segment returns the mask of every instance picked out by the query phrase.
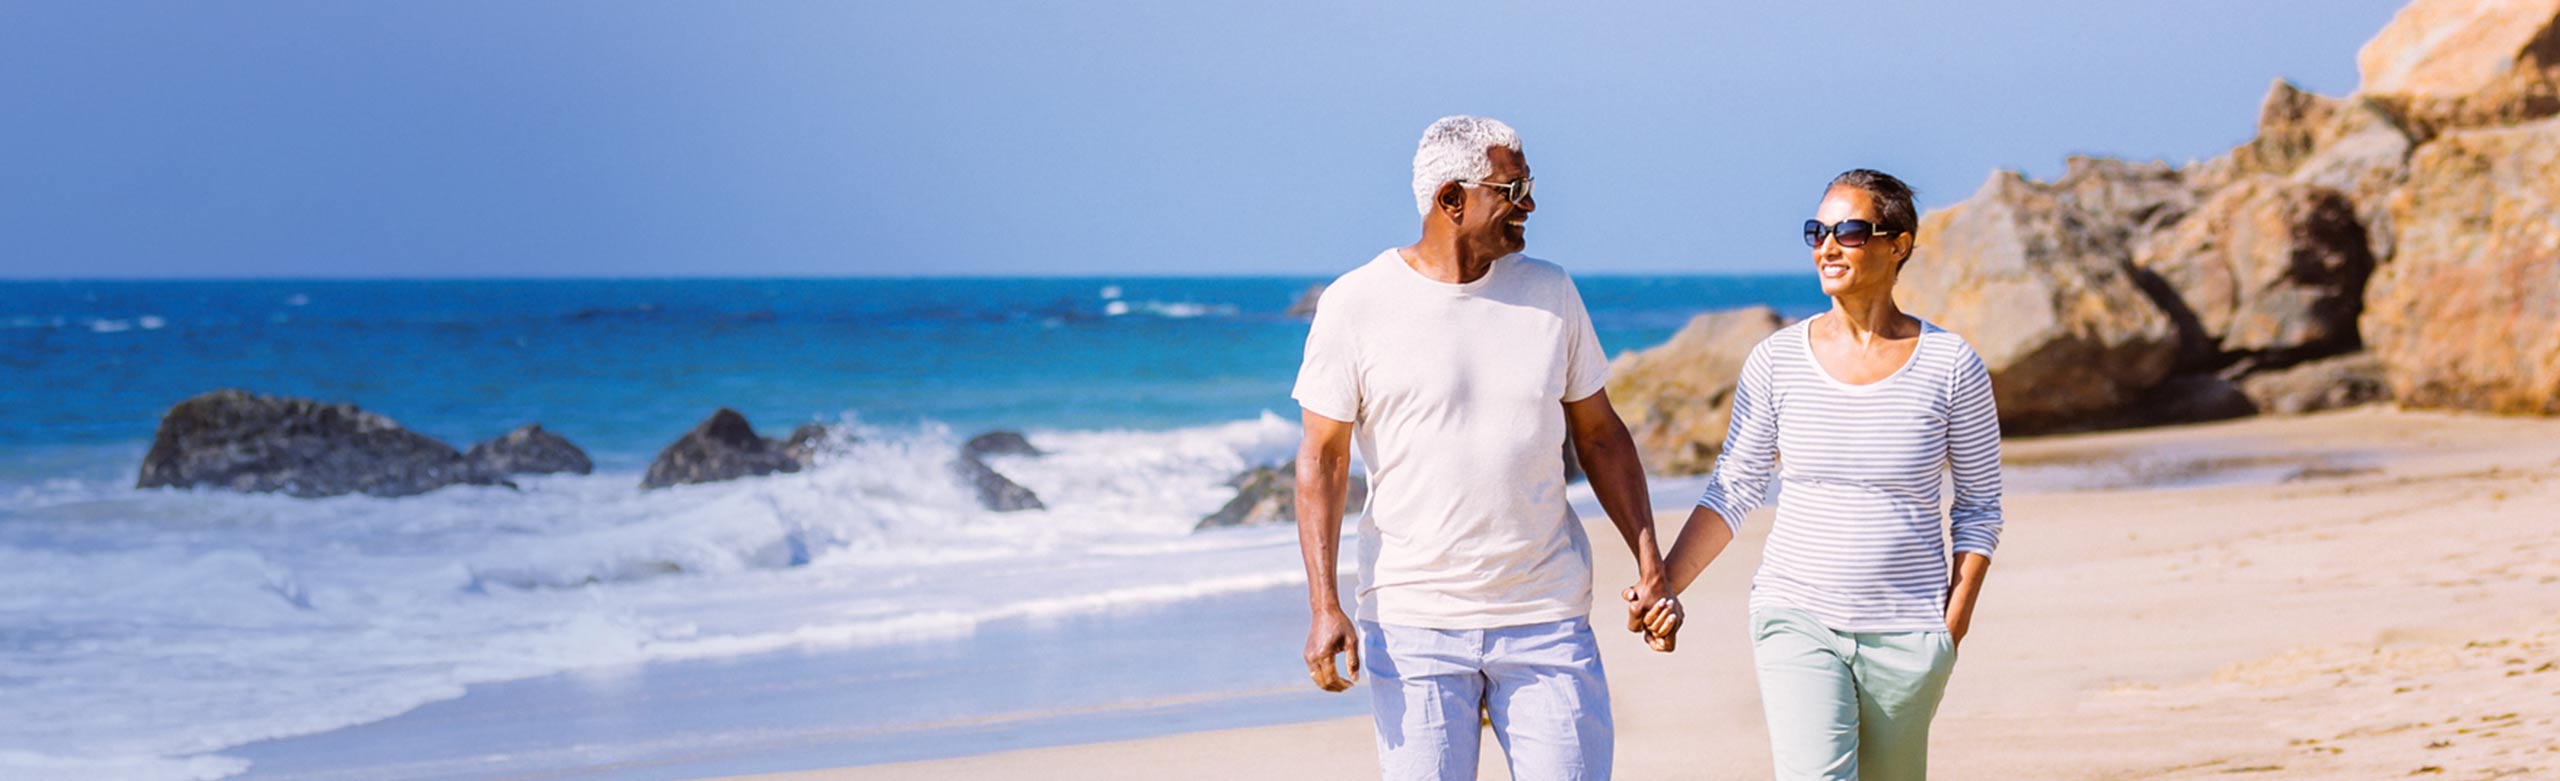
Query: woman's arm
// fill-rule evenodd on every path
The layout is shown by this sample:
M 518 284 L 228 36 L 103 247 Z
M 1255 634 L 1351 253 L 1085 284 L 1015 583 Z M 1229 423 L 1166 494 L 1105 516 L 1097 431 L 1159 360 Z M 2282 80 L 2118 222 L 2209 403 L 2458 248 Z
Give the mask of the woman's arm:
M 1975 603 L 2004 525 L 2000 455 L 2000 428 L 1990 378 L 1979 356 L 1967 348 L 1949 383 L 1949 461 L 1954 491 L 1949 517 L 1954 560 L 1946 613 L 1951 640 L 1960 643 L 1969 630 Z
M 1701 497 L 1664 560 L 1664 572 L 1671 593 L 1675 596 L 1685 590 L 1737 535 L 1742 517 L 1762 503 L 1776 463 L 1776 413 L 1766 341 L 1748 355 L 1737 383 L 1724 446 Z M 1648 631 L 1657 636 L 1669 636 L 1683 619 L 1675 605 L 1656 607 L 1632 603 L 1630 608 L 1644 613 Z
M 1946 615 L 1947 628 L 1951 635 L 1951 644 L 1959 646 L 1969 631 L 1974 605 L 1990 563 L 1989 557 L 1973 552 L 1958 553 L 1952 576 L 1952 583 Z

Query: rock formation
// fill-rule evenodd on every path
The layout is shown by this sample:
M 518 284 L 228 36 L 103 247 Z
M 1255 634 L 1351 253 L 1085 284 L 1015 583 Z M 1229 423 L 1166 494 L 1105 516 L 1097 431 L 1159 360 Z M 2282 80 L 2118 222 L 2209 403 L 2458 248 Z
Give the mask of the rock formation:
M 724 406 L 684 435 L 664 448 L 652 462 L 643 481 L 643 488 L 652 489 L 680 485 L 723 481 L 749 476 L 797 472 L 809 465 L 825 436 L 824 428 L 813 423 L 797 427 L 785 441 L 760 437 L 743 415 Z
M 254 394 L 240 390 L 222 390 L 190 398 L 172 407 L 164 416 L 140 470 L 137 488 L 204 486 L 251 493 L 279 492 L 306 499 L 356 493 L 385 497 L 416 495 L 454 484 L 505 485 L 502 475 L 476 467 L 448 444 L 407 429 L 388 418 L 350 405 Z
M 1783 324 L 1779 314 L 1764 306 L 1699 314 L 1663 344 L 1647 350 L 1622 355 L 1612 363 L 1607 389 L 1612 404 L 1630 430 L 1645 468 L 1655 474 L 1680 475 L 1710 472 L 1721 448 L 1731 412 L 1732 392 L 1744 360 L 1755 346 Z
M 1044 455 L 1017 431 L 994 431 L 980 434 L 963 444 L 959 456 L 949 465 L 955 477 L 965 486 L 970 487 L 981 507 L 997 513 L 1046 508 L 1034 492 L 1010 480 L 983 461 L 984 456 L 1019 456 L 1036 457 Z
M 1294 503 L 1294 465 L 1284 463 L 1250 469 L 1230 480 L 1226 485 L 1237 489 L 1237 495 L 1218 510 L 1202 518 L 1194 530 L 1296 522 Z M 1344 514 L 1358 514 L 1365 506 L 1368 491 L 1365 476 L 1354 470 L 1348 476 Z
M 1917 249 L 1903 272 L 1896 292 L 1906 310 L 1965 336 L 1989 367 L 2005 431 L 2020 433 L 2069 429 L 2122 408 L 2169 375 L 2182 341 L 2172 319 L 2143 290 L 2131 264 L 2134 243 L 2186 216 L 2196 199 L 2177 172 L 2168 166 L 2073 158 L 2065 175 L 2052 183 L 2034 183 L 2012 172 L 1996 172 L 1977 193 L 1959 204 L 1929 213 L 1921 222 Z
M 584 452 L 562 436 L 544 429 L 537 423 L 526 425 L 493 439 L 473 446 L 463 457 L 475 467 L 492 474 L 548 474 L 555 473 L 590 474 L 593 469 L 592 461 Z
M 2366 339 L 2387 372 L 2394 397 L 2407 404 L 2512 413 L 2560 414 L 2560 117 L 2514 127 L 2453 131 L 2422 146 L 2411 160 L 2408 182 L 2394 194 L 2390 210 L 2398 235 L 2396 256 L 2372 280 L 2361 323 Z
M 1302 319 L 1312 319 L 1316 312 L 1321 298 L 1328 285 L 1320 283 L 1304 289 L 1293 301 L 1285 312 L 1285 316 Z
M 2560 114 L 2560 0 L 2416 0 L 2403 9 L 2357 53 L 2361 84 L 2358 92 L 2382 102 L 2427 138 L 2456 129 L 2515 124 Z
M 2291 356 L 2332 354 L 2355 348 L 2365 282 L 2375 265 L 2367 239 L 2347 195 L 2330 188 L 2259 173 L 2226 186 L 2173 228 L 2146 243 L 2135 255 L 2135 265 L 2159 282 L 2154 298 L 2179 326 L 2183 343 L 2183 369 L 2218 369 L 2248 356 L 2288 363 Z

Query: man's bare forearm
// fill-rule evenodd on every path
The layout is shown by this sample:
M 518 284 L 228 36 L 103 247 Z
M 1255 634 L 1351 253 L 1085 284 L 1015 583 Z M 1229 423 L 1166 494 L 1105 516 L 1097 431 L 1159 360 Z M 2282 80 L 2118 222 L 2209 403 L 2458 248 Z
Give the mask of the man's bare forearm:
M 1613 426 L 1587 441 L 1576 442 L 1586 477 L 1603 509 L 1629 546 L 1636 560 L 1640 580 L 1655 580 L 1662 576 L 1660 547 L 1650 505 L 1649 490 L 1630 436 L 1623 426 Z
M 1337 579 L 1340 526 L 1347 489 L 1348 454 L 1336 452 L 1311 439 L 1300 451 L 1295 462 L 1294 504 L 1303 558 L 1308 577 L 1311 608 L 1317 612 L 1340 608 Z

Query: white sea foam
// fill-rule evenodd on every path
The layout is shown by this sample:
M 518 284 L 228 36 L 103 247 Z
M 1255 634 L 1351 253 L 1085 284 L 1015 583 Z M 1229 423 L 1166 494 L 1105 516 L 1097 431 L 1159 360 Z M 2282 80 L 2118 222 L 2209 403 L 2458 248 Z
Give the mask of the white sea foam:
M 1173 319 L 1184 319 L 1204 317 L 1235 317 L 1241 310 L 1233 304 L 1208 304 L 1189 302 L 1166 302 L 1149 300 L 1133 304 L 1122 300 L 1114 300 L 1105 306 L 1105 314 L 1109 316 L 1120 316 L 1138 314 Z
M 964 636 L 989 622 L 1071 615 L 1289 585 L 1300 578 L 1292 528 L 1264 527 L 1191 535 L 1191 526 L 1233 495 L 1222 483 L 1242 468 L 1286 459 L 1297 427 L 1268 413 L 1257 420 L 1164 432 L 1027 432 L 1044 457 L 998 457 L 992 465 L 1041 495 L 1049 510 L 1000 514 L 981 511 L 948 471 L 961 437 L 941 427 L 887 432 L 846 423 L 841 432 L 858 436 L 803 473 L 643 492 L 632 473 L 522 478 L 523 491 L 461 486 L 418 497 L 307 500 L 188 491 L 135 491 L 121 483 L 23 485 L 0 493 L 0 691 L 13 716 L 0 722 L 0 777 L 215 779 L 246 768 L 223 748 L 383 719 L 480 683 L 656 661 Z

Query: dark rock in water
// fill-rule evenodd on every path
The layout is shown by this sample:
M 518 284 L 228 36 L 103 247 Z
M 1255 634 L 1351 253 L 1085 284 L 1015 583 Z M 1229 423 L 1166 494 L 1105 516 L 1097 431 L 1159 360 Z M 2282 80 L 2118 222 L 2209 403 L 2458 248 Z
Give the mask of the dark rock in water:
M 141 467 L 137 488 L 205 486 L 254 493 L 279 492 L 306 499 L 356 493 L 392 497 L 420 494 L 453 484 L 507 485 L 500 475 L 476 468 L 449 444 L 406 429 L 388 418 L 350 405 L 254 394 L 239 390 L 223 390 L 190 398 L 167 411 Z
M 960 456 L 951 465 L 952 471 L 961 482 L 973 490 L 981 506 L 996 513 L 1046 508 L 1035 493 L 1005 477 L 982 460 L 986 456 L 1018 456 L 1037 457 L 1046 454 L 1030 444 L 1021 433 L 1010 431 L 991 431 L 973 437 L 962 446 Z
M 975 458 L 992 455 L 1007 455 L 1040 456 L 1046 454 L 1030 444 L 1024 436 L 1017 432 L 1000 430 L 983 433 L 972 438 L 962 446 L 963 457 Z
M 814 463 L 817 453 L 826 443 L 829 431 L 823 426 L 812 422 L 796 426 L 781 446 L 784 452 L 805 466 Z
M 1230 480 L 1227 485 L 1238 489 L 1237 496 L 1215 512 L 1203 518 L 1195 527 L 1195 531 L 1208 529 L 1295 522 L 1294 500 L 1295 484 L 1293 464 L 1284 464 L 1252 468 Z M 1365 507 L 1367 496 L 1366 477 L 1355 472 L 1349 475 L 1344 506 L 1346 514 L 1359 512 Z
M 1321 298 L 1327 287 L 1325 284 L 1314 284 L 1302 291 L 1285 312 L 1286 316 L 1302 319 L 1311 319 L 1315 316 Z
M 529 424 L 472 447 L 463 458 L 486 473 L 499 475 L 564 473 L 589 474 L 593 469 L 592 461 L 583 451 L 563 437 L 543 429 L 538 423 Z
M 675 485 L 724 481 L 741 477 L 800 471 L 809 464 L 817 443 L 823 439 L 823 429 L 811 423 L 796 429 L 788 441 L 760 438 L 742 414 L 723 407 L 685 435 L 663 449 L 650 466 L 642 486 L 651 489 Z
M 965 456 L 952 462 L 951 469 L 961 482 L 973 489 L 979 503 L 986 509 L 997 512 L 1046 509 L 1044 505 L 1034 492 L 1012 481 L 978 459 Z

